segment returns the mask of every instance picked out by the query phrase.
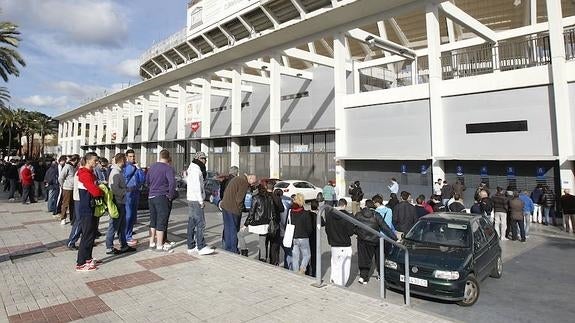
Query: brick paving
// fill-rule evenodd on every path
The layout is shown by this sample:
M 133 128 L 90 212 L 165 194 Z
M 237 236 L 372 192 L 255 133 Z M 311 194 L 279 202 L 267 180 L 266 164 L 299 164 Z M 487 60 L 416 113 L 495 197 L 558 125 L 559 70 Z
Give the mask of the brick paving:
M 71 228 L 52 219 L 43 202 L 30 205 L 6 202 L 6 197 L 0 193 L 0 209 L 9 211 L 0 214 L 0 322 L 67 322 L 71 321 L 98 322 L 140 321 L 145 322 L 314 322 L 445 322 L 444 318 L 420 312 L 413 308 L 388 303 L 378 298 L 369 297 L 352 292 L 348 289 L 330 285 L 320 288 L 312 287 L 313 280 L 273 266 L 219 250 L 213 256 L 187 256 L 185 238 L 187 215 L 186 209 L 176 209 L 171 217 L 169 238 L 176 243 L 175 254 L 161 255 L 147 250 L 145 215 L 140 218 L 141 223 L 136 226 L 136 236 L 140 241 L 137 252 L 107 257 L 102 238 L 94 249 L 94 257 L 103 260 L 103 264 L 94 272 L 75 272 L 74 267 L 77 252 L 68 250 L 64 245 Z M 213 225 L 213 219 L 221 219 L 221 214 L 214 208 L 207 211 L 206 243 L 217 246 L 221 241 L 221 224 Z M 108 223 L 107 218 L 100 221 L 100 231 L 105 233 Z M 255 240 L 247 244 L 254 250 Z

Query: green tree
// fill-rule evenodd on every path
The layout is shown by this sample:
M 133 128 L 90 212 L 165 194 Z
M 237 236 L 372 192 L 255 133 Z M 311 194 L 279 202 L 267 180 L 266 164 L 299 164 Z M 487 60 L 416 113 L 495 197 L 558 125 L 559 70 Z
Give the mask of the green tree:
M 11 155 L 11 151 L 12 147 L 11 147 L 13 135 L 14 130 L 17 128 L 17 122 L 16 117 L 13 110 L 9 108 L 2 108 L 0 111 L 0 125 L 8 131 L 8 155 Z
M 21 39 L 19 38 L 20 33 L 17 29 L 17 25 L 10 22 L 0 22 L 0 77 L 7 83 L 9 75 L 19 76 L 20 74 L 17 64 L 21 65 L 23 67 L 27 65 L 24 60 L 16 50 Z

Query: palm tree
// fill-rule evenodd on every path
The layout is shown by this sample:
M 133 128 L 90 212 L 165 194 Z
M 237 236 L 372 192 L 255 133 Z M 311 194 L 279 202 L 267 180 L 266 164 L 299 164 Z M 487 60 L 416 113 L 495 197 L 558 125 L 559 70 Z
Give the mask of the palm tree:
M 7 109 L 7 105 L 6 104 L 10 99 L 10 95 L 8 89 L 5 87 L 0 87 L 0 111 L 3 110 Z
M 0 46 L 0 70 L 0 77 L 7 83 L 9 75 L 19 76 L 20 72 L 17 66 L 17 63 L 23 67 L 27 65 L 18 52 L 14 49 L 18 47 L 20 40 L 20 33 L 17 29 L 17 25 L 10 22 L 0 22 Z
M 15 115 L 13 110 L 9 108 L 3 108 L 0 112 L 0 125 L 8 130 L 8 134 L 9 138 L 8 143 L 8 154 L 10 157 L 11 153 L 12 134 L 13 129 L 17 126 Z
M 44 157 L 45 137 L 48 135 L 53 135 L 57 133 L 57 125 L 52 118 L 49 117 L 43 114 L 37 119 L 37 124 L 40 131 L 41 141 L 40 153 L 40 157 Z
M 14 123 L 18 140 L 19 145 L 18 152 L 18 156 L 22 156 L 22 146 L 21 144 L 22 140 L 22 136 L 25 135 L 25 131 L 27 115 L 27 111 L 21 108 L 19 108 L 15 110 L 11 110 L 13 111 L 14 119 Z

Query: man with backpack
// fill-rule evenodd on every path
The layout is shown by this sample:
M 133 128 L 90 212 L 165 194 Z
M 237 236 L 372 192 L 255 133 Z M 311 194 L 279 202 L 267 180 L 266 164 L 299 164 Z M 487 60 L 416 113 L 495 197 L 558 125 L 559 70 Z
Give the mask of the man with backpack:
M 352 214 L 354 215 L 358 212 L 360 211 L 360 204 L 363 198 L 364 194 L 361 187 L 360 188 L 360 183 L 359 181 L 355 181 L 352 185 L 350 185 L 348 192 L 350 194 L 352 202 Z
M 136 162 L 135 153 L 133 149 L 128 149 L 126 152 L 126 165 L 122 171 L 127 185 L 126 204 L 126 224 L 125 228 L 126 232 L 126 238 L 129 246 L 135 246 L 138 241 L 133 238 L 133 229 L 137 219 L 137 213 L 141 187 L 145 181 L 145 174 L 143 170 L 139 168 Z

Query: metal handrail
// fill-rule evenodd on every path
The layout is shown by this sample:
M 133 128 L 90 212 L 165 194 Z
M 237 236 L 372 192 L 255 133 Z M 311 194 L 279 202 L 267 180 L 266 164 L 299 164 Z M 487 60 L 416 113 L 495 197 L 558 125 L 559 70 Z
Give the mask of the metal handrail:
M 409 268 L 409 251 L 405 246 L 389 238 L 382 233 L 373 229 L 367 225 L 331 206 L 327 205 L 323 205 L 319 211 L 316 223 L 316 286 L 322 286 L 321 263 L 321 220 L 324 216 L 327 210 L 333 212 L 345 220 L 375 235 L 379 236 L 379 260 L 380 288 L 380 297 L 386 299 L 385 278 L 385 258 L 384 247 L 386 241 L 396 246 L 405 251 L 404 257 L 405 267 L 404 265 L 405 277 L 405 294 L 404 299 L 405 305 L 410 305 L 410 287 L 409 283 L 410 279 Z

